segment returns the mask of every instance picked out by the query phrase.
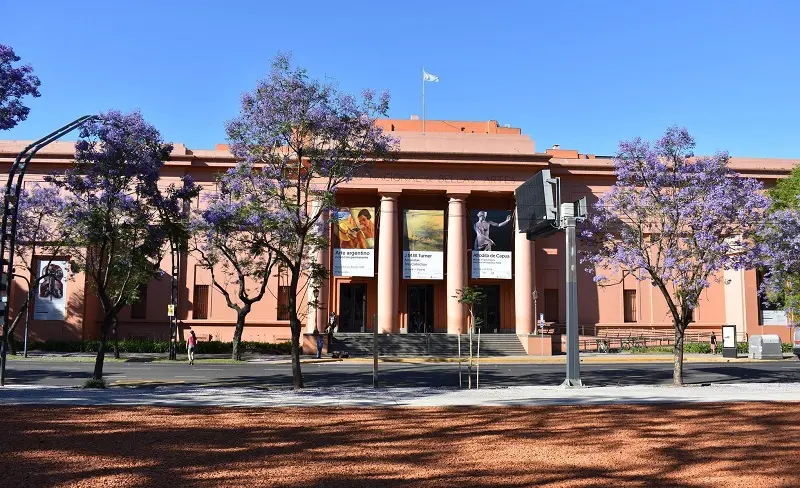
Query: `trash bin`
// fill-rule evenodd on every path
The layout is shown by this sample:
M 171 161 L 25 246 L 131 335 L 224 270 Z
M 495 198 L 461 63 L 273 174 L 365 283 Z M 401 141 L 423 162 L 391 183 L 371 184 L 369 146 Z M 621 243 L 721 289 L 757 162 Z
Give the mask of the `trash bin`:
M 751 359 L 783 359 L 782 348 L 780 338 L 778 335 L 754 335 L 749 337 L 748 352 L 748 357 Z

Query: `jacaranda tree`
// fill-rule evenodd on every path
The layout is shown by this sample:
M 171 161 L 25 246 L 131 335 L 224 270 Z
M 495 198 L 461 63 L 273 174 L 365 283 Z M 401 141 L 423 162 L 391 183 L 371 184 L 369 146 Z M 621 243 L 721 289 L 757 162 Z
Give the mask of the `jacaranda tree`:
M 164 143 L 158 131 L 137 112 L 126 114 L 111 110 L 82 128 L 76 145 L 75 162 L 65 173 L 51 176 L 47 180 L 62 191 L 65 199 L 64 225 L 69 231 L 69 253 L 74 269 L 86 273 L 88 284 L 99 300 L 102 310 L 102 318 L 99 337 L 100 343 L 92 379 L 101 380 L 108 334 L 120 311 L 138 299 L 139 290 L 152 279 L 161 277 L 160 263 L 167 247 L 168 237 L 187 233 L 176 229 L 185 223 L 180 213 L 182 202 L 197 196 L 197 187 L 187 178 L 180 187 L 171 186 L 163 192 L 157 185 L 161 168 L 170 155 L 173 145 Z
M 606 285 L 629 274 L 640 280 L 648 281 L 661 292 L 668 307 L 675 333 L 673 384 L 682 385 L 684 334 L 702 292 L 714 281 L 720 281 L 722 270 L 750 267 L 757 262 L 758 248 L 755 243 L 768 202 L 759 181 L 742 177 L 729 168 L 727 153 L 718 153 L 712 157 L 693 157 L 694 140 L 685 129 L 673 127 L 668 129 L 664 137 L 653 144 L 637 139 L 621 143 L 615 162 L 616 182 L 597 202 L 582 234 L 588 248 L 583 259 L 596 274 L 595 281 Z
M 762 255 L 761 265 L 764 272 L 764 279 L 759 290 L 762 298 L 781 305 L 795 322 L 800 313 L 800 167 L 796 167 L 788 177 L 780 179 L 768 192 L 771 199 L 771 205 L 760 240 Z
M 273 209 L 274 234 L 267 244 L 287 273 L 289 291 L 288 308 L 292 339 L 293 384 L 296 389 L 303 386 L 300 362 L 301 313 L 299 303 L 304 286 L 318 287 L 327 274 L 322 264 L 315 262 L 313 255 L 327 244 L 327 233 L 320 228 L 323 215 L 335 206 L 335 193 L 338 186 L 365 172 L 372 161 L 389 159 L 394 140 L 374 124 L 375 116 L 386 115 L 390 98 L 386 92 L 377 98 L 372 91 L 365 91 L 359 101 L 329 85 L 310 79 L 305 70 L 292 67 L 289 56 L 280 55 L 274 60 L 269 77 L 259 83 L 254 91 L 243 96 L 239 116 L 226 126 L 232 152 L 239 160 L 263 171 L 265 177 L 275 181 L 275 185 L 267 189 L 265 196 Z
M 30 189 L 25 189 L 21 192 L 17 226 L 16 257 L 15 273 L 29 279 L 30 287 L 22 304 L 9 326 L 9 337 L 12 337 L 17 326 L 26 315 L 30 314 L 35 292 L 41 282 L 50 278 L 55 278 L 54 273 L 59 274 L 63 272 L 53 267 L 53 260 L 61 256 L 68 239 L 67 229 L 62 224 L 65 202 L 58 189 L 52 186 L 35 185 Z
M 15 67 L 12 63 L 19 62 L 21 58 L 15 54 L 14 50 L 9 46 L 0 43 L 0 130 L 10 129 L 26 119 L 31 109 L 22 104 L 22 98 L 26 96 L 40 97 L 39 89 L 40 81 L 38 77 L 33 74 L 33 69 L 29 64 Z
M 247 162 L 242 162 L 217 178 L 218 191 L 208 196 L 206 209 L 196 211 L 192 221 L 192 235 L 190 249 L 196 256 L 200 265 L 210 271 L 212 284 L 225 298 L 227 306 L 236 312 L 236 324 L 233 336 L 232 359 L 241 360 L 241 341 L 246 319 L 254 304 L 262 300 L 266 292 L 269 279 L 277 261 L 270 243 L 277 234 L 276 205 L 271 195 L 275 192 L 276 181 Z

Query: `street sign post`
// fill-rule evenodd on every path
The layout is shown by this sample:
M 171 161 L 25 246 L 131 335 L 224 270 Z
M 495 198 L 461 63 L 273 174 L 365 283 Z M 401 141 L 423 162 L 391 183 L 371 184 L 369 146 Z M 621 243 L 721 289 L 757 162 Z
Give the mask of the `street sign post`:
M 560 178 L 552 178 L 549 170 L 542 170 L 516 189 L 518 232 L 525 233 L 529 241 L 549 236 L 558 231 L 564 231 L 566 244 L 566 316 L 567 360 L 566 377 L 561 386 L 566 388 L 583 386 L 580 376 L 580 365 L 578 333 L 577 266 L 576 222 L 585 219 L 587 214 L 587 199 L 583 197 L 572 203 L 561 203 Z M 542 315 L 539 323 L 543 323 Z

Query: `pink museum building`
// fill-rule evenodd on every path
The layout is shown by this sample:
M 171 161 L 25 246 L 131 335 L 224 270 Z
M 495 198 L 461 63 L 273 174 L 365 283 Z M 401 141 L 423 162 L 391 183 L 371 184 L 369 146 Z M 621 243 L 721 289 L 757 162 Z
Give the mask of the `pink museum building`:
M 543 168 L 561 179 L 562 200 L 568 203 L 586 195 L 591 203 L 614 182 L 612 159 L 555 147 L 538 152 L 533 139 L 516 129 L 495 122 L 427 121 L 424 134 L 420 119 L 380 121 L 380 125 L 400 141 L 397 161 L 376 164 L 368 177 L 354 179 L 337 192 L 341 210 L 330 226 L 331 245 L 317 257 L 331 269 L 331 276 L 319 292 L 320 309 L 309 309 L 303 300 L 307 332 L 324 329 L 331 313 L 335 314 L 339 332 L 373 332 L 396 334 L 428 332 L 453 334 L 467 330 L 467 311 L 456 300 L 456 291 L 468 284 L 482 287 L 486 299 L 476 312 L 483 322 L 483 333 L 517 333 L 526 349 L 532 347 L 536 317 L 542 313 L 550 331 L 558 332 L 565 319 L 564 235 L 559 233 L 532 243 L 514 227 L 515 188 Z M 583 336 L 594 336 L 607 331 L 671 331 L 671 318 L 658 290 L 629 276 L 619 285 L 601 288 L 594 284 L 591 275 L 579 269 L 579 322 Z M 752 334 L 779 334 L 785 342 L 791 335 L 784 315 L 763 305 L 757 294 L 757 271 L 728 271 L 704 293 L 689 330 L 720 332 L 721 324 L 736 324 L 740 341 Z M 190 254 L 181 258 L 180 295 L 177 311 L 182 335 L 190 326 L 200 337 L 230 341 L 236 316 L 210 282 L 210 275 Z M 35 306 L 31 316 L 30 340 L 78 340 L 98 337 L 99 303 L 86 289 L 85 276 L 66 278 L 64 303 L 48 310 Z M 119 337 L 167 339 L 170 279 L 150 282 L 141 301 L 122 311 Z M 215 174 L 235 164 L 225 144 L 210 150 L 196 150 L 177 143 L 161 174 L 164 186 L 189 173 L 208 193 L 215 190 Z M 281 307 L 288 301 L 285 277 L 277 269 L 264 300 L 254 306 L 244 331 L 245 340 L 277 342 L 290 339 L 288 319 Z M 769 186 L 796 166 L 800 160 L 753 158 L 732 158 L 732 168 L 745 176 L 757 178 Z M 36 155 L 25 184 L 32 185 L 69 164 L 74 152 L 73 143 L 55 142 Z M 8 168 L 26 141 L 0 141 L 0 166 Z M 24 296 L 26 284 L 17 278 L 12 289 L 12 315 Z M 170 257 L 166 256 L 162 269 L 170 271 Z

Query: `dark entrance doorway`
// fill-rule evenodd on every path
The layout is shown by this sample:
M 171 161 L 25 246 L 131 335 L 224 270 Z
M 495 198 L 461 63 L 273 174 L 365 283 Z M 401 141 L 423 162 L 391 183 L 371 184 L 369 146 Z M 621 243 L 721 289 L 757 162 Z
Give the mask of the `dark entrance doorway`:
M 486 285 L 479 287 L 483 294 L 482 300 L 475 308 L 475 314 L 481 325 L 481 333 L 491 333 L 500 332 L 500 285 Z
M 409 285 L 407 298 L 408 330 L 409 333 L 429 333 L 433 332 L 434 313 L 434 286 L 430 284 L 428 285 Z
M 366 311 L 367 285 L 364 283 L 342 283 L 340 287 L 338 330 L 340 332 L 364 332 L 366 323 Z

